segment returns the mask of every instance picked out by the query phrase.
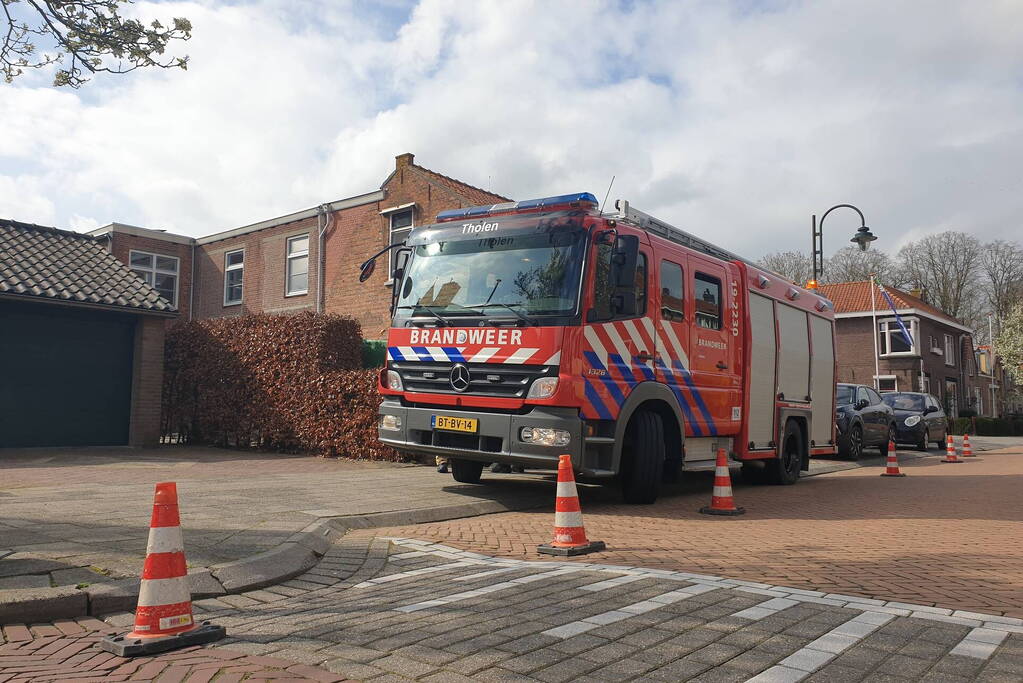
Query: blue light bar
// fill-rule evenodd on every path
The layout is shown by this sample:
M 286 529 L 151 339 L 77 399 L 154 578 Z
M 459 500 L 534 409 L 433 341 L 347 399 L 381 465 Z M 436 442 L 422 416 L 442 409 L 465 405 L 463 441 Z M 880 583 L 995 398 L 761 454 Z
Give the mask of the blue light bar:
M 595 206 L 599 203 L 593 194 L 585 192 L 583 193 L 569 194 L 515 202 L 507 202 L 498 204 L 456 209 L 440 212 L 437 216 L 437 221 L 441 221 L 460 218 L 470 218 L 484 216 L 493 213 L 542 208 L 550 206 L 580 202 L 589 203 Z

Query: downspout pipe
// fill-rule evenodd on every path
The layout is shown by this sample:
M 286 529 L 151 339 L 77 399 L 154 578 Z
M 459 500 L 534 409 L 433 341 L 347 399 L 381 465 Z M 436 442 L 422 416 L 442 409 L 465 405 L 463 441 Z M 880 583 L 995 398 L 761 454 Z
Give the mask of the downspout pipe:
M 317 286 L 316 313 L 323 313 L 325 306 L 325 291 L 324 282 L 325 260 L 325 240 L 327 231 L 333 226 L 333 217 L 328 204 L 321 204 L 318 208 L 318 216 L 317 220 L 318 228 L 317 257 Z

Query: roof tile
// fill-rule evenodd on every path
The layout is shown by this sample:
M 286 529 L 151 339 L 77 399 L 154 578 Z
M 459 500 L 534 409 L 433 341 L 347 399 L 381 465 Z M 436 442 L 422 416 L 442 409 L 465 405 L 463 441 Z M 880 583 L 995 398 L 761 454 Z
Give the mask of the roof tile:
M 113 256 L 105 247 L 103 241 L 92 236 L 0 218 L 0 293 L 20 295 L 27 299 L 35 298 L 94 303 L 113 307 L 155 312 L 173 312 L 174 308 L 159 293 Z
M 870 281 L 857 281 L 820 285 L 819 292 L 834 303 L 836 313 L 868 312 L 872 310 Z M 965 324 L 932 305 L 913 295 L 893 287 L 885 287 L 898 309 L 916 309 L 960 325 Z M 878 312 L 883 312 L 889 308 L 879 290 L 876 294 L 876 304 Z
M 490 192 L 436 172 L 414 164 L 411 166 L 430 178 L 465 198 L 474 206 L 488 205 L 513 201 L 506 197 Z

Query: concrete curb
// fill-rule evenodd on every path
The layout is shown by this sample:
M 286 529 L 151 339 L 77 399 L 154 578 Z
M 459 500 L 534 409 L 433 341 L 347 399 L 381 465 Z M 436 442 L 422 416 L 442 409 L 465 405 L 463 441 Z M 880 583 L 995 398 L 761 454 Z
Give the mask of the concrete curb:
M 351 530 L 426 523 L 532 508 L 546 503 L 526 498 L 515 506 L 491 500 L 410 510 L 319 518 L 271 550 L 239 560 L 203 568 L 190 569 L 188 577 L 193 600 L 239 593 L 284 582 L 307 571 L 314 566 L 333 544 Z M 134 611 L 137 603 L 140 579 L 123 579 L 117 581 L 98 583 L 79 589 L 74 586 L 50 588 L 0 590 L 0 625 L 15 623 L 29 623 L 86 616 L 98 616 L 114 612 Z

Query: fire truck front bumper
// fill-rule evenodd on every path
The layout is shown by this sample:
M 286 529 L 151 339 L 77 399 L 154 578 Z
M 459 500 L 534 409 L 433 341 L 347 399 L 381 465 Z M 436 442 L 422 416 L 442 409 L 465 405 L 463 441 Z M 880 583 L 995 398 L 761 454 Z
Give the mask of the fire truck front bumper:
M 570 454 L 577 472 L 598 476 L 608 473 L 595 470 L 591 472 L 583 467 L 583 422 L 576 408 L 537 406 L 525 414 L 494 413 L 438 408 L 406 407 L 396 400 L 388 399 L 380 405 L 378 431 L 380 441 L 402 452 L 445 456 L 489 463 L 495 462 L 520 465 L 531 468 L 556 469 L 559 455 Z M 452 425 L 453 420 L 459 427 L 476 427 L 471 432 L 437 428 L 438 423 Z M 554 441 L 550 446 L 543 441 Z M 471 421 L 468 426 L 462 420 Z

